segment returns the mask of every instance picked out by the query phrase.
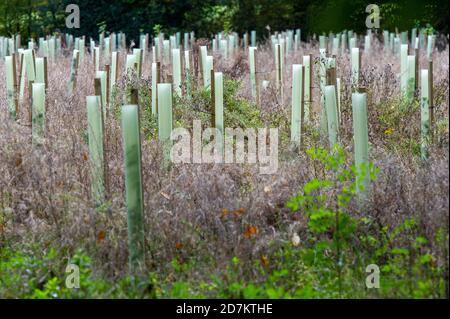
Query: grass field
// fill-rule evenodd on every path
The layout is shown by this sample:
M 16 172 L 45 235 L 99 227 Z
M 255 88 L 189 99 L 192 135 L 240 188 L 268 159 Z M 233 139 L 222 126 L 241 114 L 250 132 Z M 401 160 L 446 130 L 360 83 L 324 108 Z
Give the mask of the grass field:
M 225 60 L 220 51 L 209 52 L 214 58 L 214 70 L 224 74 L 224 127 L 243 128 L 269 127 L 278 129 L 278 168 L 274 174 L 262 175 L 257 164 L 166 164 L 162 145 L 158 141 L 158 122 L 151 110 L 151 47 L 143 60 L 141 76 L 128 77 L 124 72 L 127 50 L 119 49 L 119 76 L 108 105 L 108 114 L 104 121 L 106 175 L 109 181 L 105 200 L 98 204 L 92 200 L 86 97 L 95 94 L 93 57 L 88 49 L 78 69 L 75 90 L 70 94 L 67 88 L 72 60 L 72 48 L 62 48 L 56 60 L 49 59 L 44 139 L 40 145 L 33 144 L 30 120 L 31 99 L 26 85 L 16 122 L 9 117 L 4 58 L 0 60 L 0 298 L 347 298 L 448 298 L 449 152 L 449 46 L 440 44 L 432 53 L 434 118 L 428 160 L 421 159 L 421 119 L 420 78 L 412 99 L 406 99 L 400 90 L 400 56 L 384 50 L 383 37 L 373 34 L 370 54 L 363 51 L 364 41 L 356 42 L 362 52 L 359 84 L 367 94 L 367 113 L 371 183 L 366 200 L 362 201 L 355 189 L 354 155 L 351 68 L 350 53 L 339 53 L 336 58 L 336 76 L 341 80 L 339 124 L 339 146 L 331 147 L 319 129 L 321 116 L 319 66 L 319 42 L 311 39 L 285 56 L 281 95 L 276 86 L 274 53 L 270 42 L 258 44 L 256 65 L 260 97 L 258 104 L 252 100 L 248 53 L 242 46 Z M 143 215 L 145 262 L 137 272 L 130 272 L 125 193 L 125 174 L 121 119 L 124 91 L 131 87 L 138 90 L 142 152 Z M 292 64 L 303 64 L 302 56 L 313 54 L 311 120 L 303 126 L 303 142 L 300 150 L 291 146 Z M 194 120 L 201 120 L 204 128 L 213 127 L 210 95 L 196 74 L 192 74 L 192 97 L 174 95 L 173 126 L 192 130 Z M 380 271 L 380 288 L 368 289 L 366 283 L 368 265 L 376 265 Z M 79 289 L 71 289 L 65 281 L 72 272 L 65 269 L 69 263 L 79 266 Z M 174 78 L 171 62 L 161 66 L 162 83 Z M 429 68 L 425 50 L 419 50 L 419 69 Z M 104 70 L 111 60 L 102 54 L 99 69 Z M 204 39 L 197 39 L 196 47 L 208 42 Z M 268 87 L 261 89 L 263 80 Z

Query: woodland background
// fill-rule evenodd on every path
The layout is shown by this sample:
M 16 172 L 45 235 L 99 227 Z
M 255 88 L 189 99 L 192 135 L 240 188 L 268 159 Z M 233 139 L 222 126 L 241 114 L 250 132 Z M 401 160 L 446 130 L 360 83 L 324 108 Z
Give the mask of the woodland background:
M 448 33 L 449 15 L 448 2 L 444 0 L 403 0 L 399 1 L 325 0 L 148 0 L 0 0 L 0 35 L 10 36 L 19 33 L 24 37 L 36 37 L 58 31 L 71 33 L 75 35 L 85 35 L 97 38 L 99 31 L 106 30 L 110 32 L 123 31 L 131 39 L 136 39 L 141 32 L 151 33 L 160 31 L 170 33 L 177 31 L 195 31 L 198 37 L 206 37 L 217 32 L 231 30 L 242 33 L 251 30 L 257 30 L 259 38 L 263 38 L 268 32 L 267 25 L 272 31 L 301 28 L 303 39 L 309 34 L 333 31 L 338 32 L 345 29 L 362 33 L 366 29 L 365 20 L 368 15 L 365 11 L 366 6 L 372 2 L 380 6 L 381 28 L 392 31 L 397 27 L 400 31 L 428 25 L 445 34 Z M 67 30 L 65 26 L 66 6 L 73 3 L 79 5 L 81 14 L 81 25 L 79 29 Z

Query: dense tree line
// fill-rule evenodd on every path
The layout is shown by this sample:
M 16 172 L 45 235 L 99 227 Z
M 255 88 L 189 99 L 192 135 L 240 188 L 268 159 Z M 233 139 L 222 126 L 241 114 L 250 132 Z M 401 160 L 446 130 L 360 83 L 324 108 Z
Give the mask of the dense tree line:
M 368 2 L 364 0 L 195 0 L 25 0 L 0 0 L 0 35 L 10 35 L 19 33 L 24 37 L 31 36 L 35 37 L 57 31 L 68 32 L 78 35 L 96 36 L 100 30 L 115 31 L 122 31 L 135 38 L 140 32 L 153 33 L 160 30 L 164 32 L 183 31 L 195 31 L 198 36 L 207 36 L 221 30 L 232 30 L 242 32 L 253 29 L 257 30 L 259 36 L 264 36 L 270 30 L 283 30 L 289 28 L 299 28 L 303 30 L 302 35 L 347 29 L 364 32 L 367 14 L 365 10 Z M 381 27 L 392 30 L 396 27 L 402 30 L 418 26 L 424 26 L 428 23 L 441 32 L 448 33 L 448 2 L 444 0 L 402 0 L 398 1 L 376 1 L 381 10 Z M 79 5 L 81 13 L 80 29 L 67 30 L 65 26 L 66 6 L 72 3 Z

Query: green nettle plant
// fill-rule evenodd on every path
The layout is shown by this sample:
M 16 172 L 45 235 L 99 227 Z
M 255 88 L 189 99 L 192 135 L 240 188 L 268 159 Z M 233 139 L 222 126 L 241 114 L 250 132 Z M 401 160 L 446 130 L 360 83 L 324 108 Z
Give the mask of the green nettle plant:
M 358 191 L 364 187 L 362 182 L 366 174 L 370 177 L 370 181 L 376 180 L 378 170 L 372 163 L 365 169 L 357 169 L 354 165 L 348 168 L 345 163 L 346 158 L 344 150 L 336 143 L 330 152 L 322 148 L 313 148 L 305 151 L 312 160 L 320 162 L 326 172 L 323 179 L 315 178 L 305 184 L 301 193 L 290 199 L 286 206 L 293 211 L 302 211 L 308 219 L 309 237 L 312 243 L 311 248 L 305 249 L 303 256 L 304 261 L 308 266 L 313 267 L 322 273 L 323 282 L 329 284 L 331 289 L 337 288 L 338 296 L 342 295 L 345 271 L 348 265 L 346 258 L 352 248 L 351 244 L 354 238 L 359 221 L 357 217 L 350 214 L 347 209 L 352 200 L 356 199 Z M 335 198 L 330 198 L 323 194 L 331 191 L 335 194 Z
M 158 24 L 155 24 L 153 27 L 153 32 L 155 36 L 158 36 L 161 32 L 163 28 L 162 25 Z

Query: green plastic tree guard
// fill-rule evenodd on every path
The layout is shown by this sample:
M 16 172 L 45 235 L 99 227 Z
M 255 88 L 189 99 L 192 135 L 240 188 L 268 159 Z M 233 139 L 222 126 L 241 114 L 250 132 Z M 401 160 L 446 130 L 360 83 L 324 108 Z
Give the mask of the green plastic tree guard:
M 84 39 L 80 39 L 79 42 L 80 59 L 80 62 L 81 64 L 84 60 L 85 54 L 85 41 Z
M 122 108 L 122 128 L 125 170 L 125 182 L 128 228 L 129 265 L 132 273 L 136 273 L 143 268 L 145 261 L 144 232 L 144 224 L 143 215 L 144 211 L 143 198 L 142 177 L 141 154 L 140 128 L 139 123 L 139 112 L 138 105 L 124 105 Z
M 301 113 L 302 109 L 303 87 L 303 66 L 299 64 L 293 64 L 292 83 L 292 99 L 291 122 L 291 143 L 295 145 L 296 147 L 300 147 L 301 141 L 301 132 L 302 118 L 303 114 Z
M 91 184 L 91 192 L 93 201 L 99 206 L 104 200 L 104 166 L 103 133 L 103 127 L 101 109 L 101 101 L 99 96 L 86 96 L 87 112 L 88 129 L 89 151 Z
M 252 47 L 256 47 L 256 31 L 252 30 L 251 33 L 251 45 Z
M 368 131 L 367 108 L 367 93 L 352 93 L 353 126 L 354 140 L 354 146 L 355 166 L 358 172 L 357 185 L 357 191 L 365 197 L 368 192 L 369 180 L 368 167 L 369 169 L 368 146 Z
M 163 40 L 163 58 L 164 64 L 169 64 L 170 58 L 170 41 L 168 40 Z
M 185 79 L 186 91 L 186 95 L 189 99 L 191 96 L 191 86 L 192 88 L 191 80 L 192 82 L 191 75 L 190 56 L 190 52 L 189 50 L 185 50 L 184 52 L 185 58 L 184 56 L 185 65 L 184 63 L 185 69 Z
M 214 67 L 213 60 L 213 56 L 206 56 L 205 72 L 205 88 L 210 89 L 211 85 L 211 69 L 212 71 Z
M 110 83 L 110 91 L 109 89 L 110 95 L 110 101 L 112 100 L 112 96 L 114 89 L 116 85 L 117 72 L 118 52 L 114 51 L 111 55 L 111 64 Z
M 326 112 L 324 92 L 326 84 L 326 72 L 328 65 L 328 59 L 326 56 L 326 49 L 319 49 L 320 55 L 319 69 L 320 89 L 320 130 L 321 138 L 326 138 L 328 131 L 327 115 Z
M 24 60 L 26 71 L 28 81 L 30 81 L 34 82 L 35 80 L 35 67 L 33 55 L 33 51 L 29 49 L 24 51 Z
M 44 83 L 45 85 L 45 73 L 44 58 L 36 58 L 35 61 L 35 66 L 36 72 L 35 83 Z
M 69 79 L 68 87 L 69 93 L 72 93 L 74 88 L 77 64 L 79 57 L 79 51 L 74 49 L 71 64 L 70 74 Z M 43 80 L 43 78 L 41 80 L 41 75 L 40 68 L 38 68 L 38 65 L 40 65 L 40 60 L 38 64 L 38 57 L 36 60 L 36 67 L 37 77 L 36 81 L 39 83 L 43 83 L 39 81 Z M 42 69 L 43 67 L 43 60 L 42 62 Z M 43 77 L 43 73 L 42 72 L 42 77 Z
M 224 59 L 228 59 L 228 41 L 225 39 L 221 39 L 219 45 L 221 52 L 221 53 L 224 58 Z
M 325 49 L 326 51 L 326 37 L 322 35 L 320 36 L 319 37 L 319 48 L 321 49 Z
M 251 89 L 253 101 L 256 101 L 257 97 L 257 93 L 256 74 L 256 68 L 255 51 L 258 49 L 255 47 L 249 47 L 249 59 L 250 75 Z
M 423 160 L 428 159 L 429 155 L 428 147 L 431 140 L 430 133 L 430 125 L 429 102 L 429 71 L 423 68 L 421 71 L 421 156 Z
M 98 47 L 94 47 L 95 61 L 95 70 L 96 72 L 100 71 L 100 48 Z
M 336 96 L 336 89 L 334 85 L 329 85 L 325 87 L 325 102 L 327 115 L 328 125 L 328 132 L 330 149 L 339 142 L 338 137 L 339 139 L 339 130 L 337 109 Z
M 402 94 L 406 94 L 407 92 L 408 72 L 408 44 L 402 44 L 400 48 L 400 86 Z
M 136 63 L 138 63 L 137 58 L 133 53 L 132 55 L 128 54 L 126 60 L 126 74 L 128 78 L 130 78 L 133 71 L 134 71 L 137 73 L 136 67 Z
M 432 56 L 433 46 L 433 35 L 428 35 L 427 40 L 427 59 L 430 60 Z
M 416 65 L 416 57 L 413 55 L 408 55 L 407 60 L 407 98 L 410 102 L 412 101 L 414 97 L 415 88 L 415 84 L 416 78 L 415 80 L 416 73 L 416 69 L 415 71 Z
M 340 78 L 336 78 L 336 90 L 337 98 L 338 120 L 339 125 L 341 122 L 341 80 Z
M 37 145 L 42 144 L 45 132 L 45 84 L 41 83 L 33 83 L 32 88 L 32 134 L 33 144 Z
M 349 39 L 349 48 L 351 52 L 355 47 L 356 49 L 356 38 L 352 37 L 350 38 Z
M 136 59 L 135 63 L 137 63 L 137 68 L 136 72 L 137 72 L 140 78 L 141 74 L 142 68 L 141 62 L 143 57 L 143 50 L 138 48 L 134 48 L 136 49 L 133 49 L 133 55 L 137 56 L 136 57 Z
M 158 63 L 154 62 L 152 64 L 152 71 L 151 69 L 152 75 L 152 80 L 151 84 L 152 90 L 152 114 L 156 116 L 157 104 L 157 64 Z
M 173 78 L 173 84 L 175 93 L 179 96 L 182 96 L 181 75 L 181 60 L 180 49 L 172 49 L 172 58 Z
M 311 56 L 309 55 L 305 55 L 307 56 L 303 56 L 304 74 L 304 123 L 309 123 L 310 117 L 311 94 Z
M 274 53 L 275 57 L 276 77 L 276 84 L 277 92 L 281 92 L 282 80 L 282 69 L 281 65 L 282 55 L 282 46 L 279 44 L 275 44 L 275 48 Z
M 101 87 L 101 99 L 102 107 L 104 114 L 105 117 L 106 115 L 106 104 L 107 98 L 106 100 L 107 90 L 107 75 L 106 71 L 97 71 L 96 74 L 96 78 L 100 79 Z
M 370 35 L 366 35 L 365 38 L 364 52 L 367 54 L 370 54 L 371 50 L 371 39 Z
M 215 120 L 215 128 L 220 132 L 216 137 L 216 142 L 217 148 L 222 159 L 223 158 L 224 152 L 224 119 L 223 88 L 223 72 L 215 72 L 214 76 L 215 76 L 214 80 L 215 104 L 214 103 L 215 108 L 215 112 L 214 116 Z
M 171 138 L 171 134 L 173 125 L 172 112 L 173 103 L 172 98 L 172 84 L 168 83 L 159 83 L 157 86 L 157 92 L 158 96 L 157 100 L 158 106 L 158 133 L 159 141 L 163 144 L 165 156 L 166 161 L 170 158 Z
M 358 89 L 359 85 L 360 62 L 360 55 L 359 48 L 352 48 L 351 50 L 351 54 L 352 76 L 352 87 L 354 90 Z
M 14 78 L 15 77 L 14 70 L 14 60 L 12 56 L 7 56 L 5 57 L 6 75 L 6 85 L 8 104 L 8 108 L 10 115 L 13 120 L 16 120 L 17 117 L 16 110 L 15 102 L 16 90 Z

